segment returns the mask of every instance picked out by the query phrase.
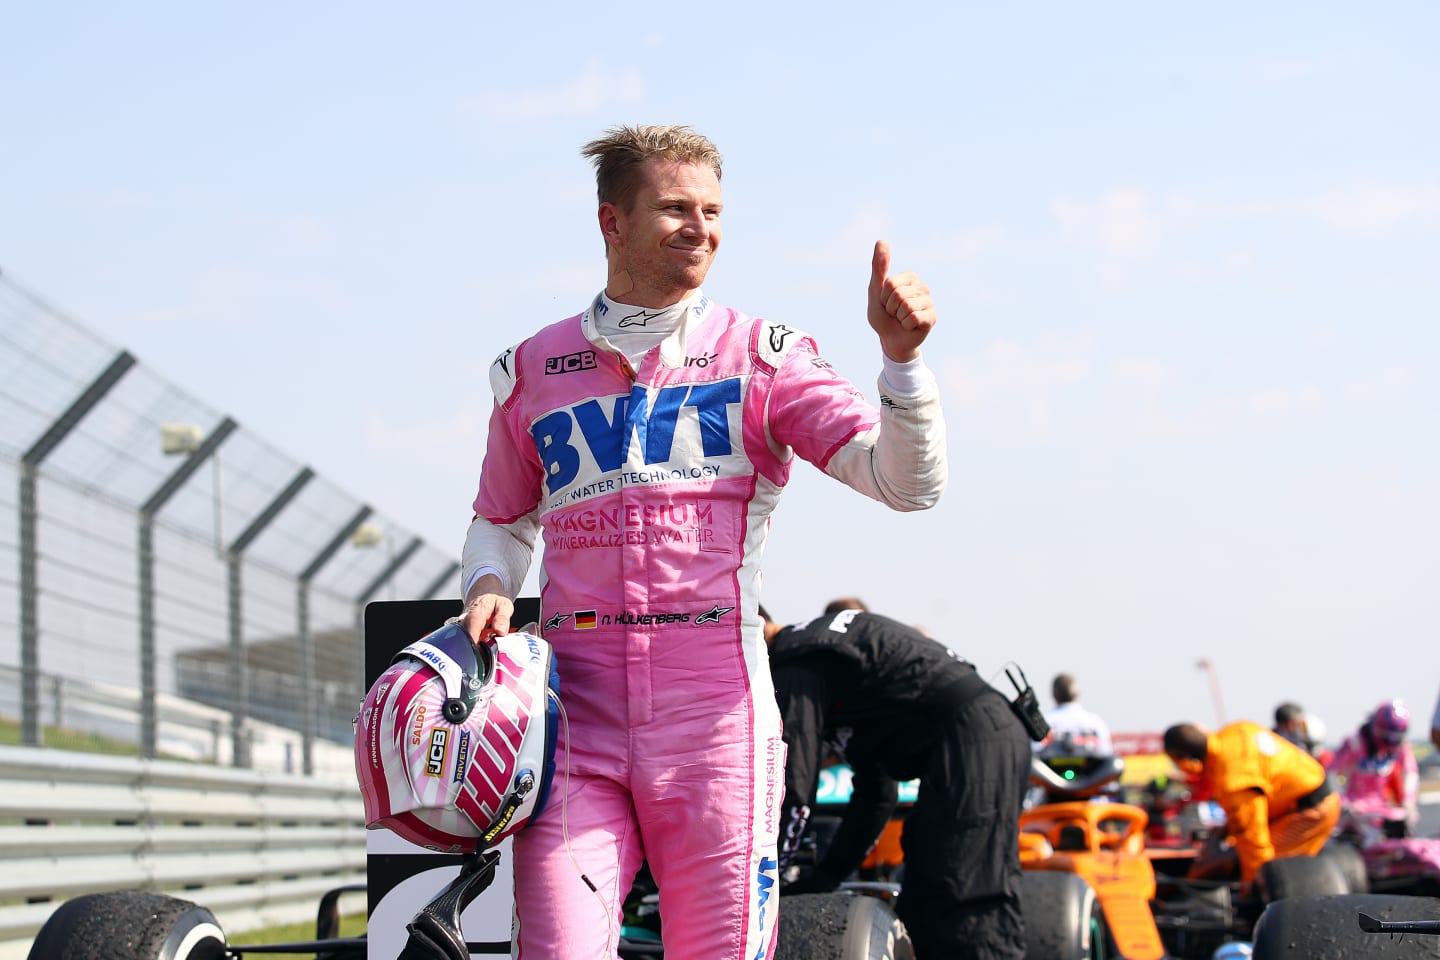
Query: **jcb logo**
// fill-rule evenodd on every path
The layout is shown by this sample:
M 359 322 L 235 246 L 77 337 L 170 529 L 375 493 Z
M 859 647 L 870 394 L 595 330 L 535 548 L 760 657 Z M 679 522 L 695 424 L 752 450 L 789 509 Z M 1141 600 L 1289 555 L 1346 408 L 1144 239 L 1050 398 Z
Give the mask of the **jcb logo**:
M 426 764 L 426 774 L 430 776 L 442 776 L 448 751 L 448 730 L 438 728 L 432 731 L 428 758 Z
M 652 406 L 647 388 L 637 384 L 628 395 L 607 398 L 612 405 L 608 415 L 598 399 L 550 413 L 533 422 L 530 431 L 541 460 L 549 493 L 553 494 L 574 483 L 581 469 L 581 456 L 572 439 L 582 439 L 601 473 L 616 471 L 624 464 L 631 444 L 639 442 L 645 466 L 670 462 L 677 425 L 683 408 L 692 408 L 704 459 L 723 457 L 732 455 L 731 430 L 732 406 L 738 407 L 742 400 L 741 380 L 737 377 L 713 382 L 667 387 L 658 390 Z M 578 425 L 581 438 L 573 438 Z
M 586 350 L 571 354 L 557 357 L 547 357 L 545 363 L 545 373 L 549 375 L 575 372 L 593 369 L 597 366 L 596 353 L 592 350 Z

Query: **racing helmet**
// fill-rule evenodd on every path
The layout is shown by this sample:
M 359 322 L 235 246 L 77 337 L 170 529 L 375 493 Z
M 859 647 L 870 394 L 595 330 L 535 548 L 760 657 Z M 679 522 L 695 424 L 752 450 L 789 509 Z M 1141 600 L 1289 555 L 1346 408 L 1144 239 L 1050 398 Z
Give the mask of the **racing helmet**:
M 450 623 L 402 649 L 368 691 L 356 720 L 355 764 L 362 795 L 367 829 L 387 828 L 408 841 L 440 852 L 466 852 L 490 848 L 525 825 L 544 808 L 553 774 L 559 703 L 559 682 L 551 647 L 544 639 L 527 633 L 512 633 L 478 646 L 458 623 Z
M 1410 712 L 1400 699 L 1384 702 L 1373 713 L 1370 720 L 1371 733 L 1376 742 L 1397 749 L 1405 740 L 1410 726 Z

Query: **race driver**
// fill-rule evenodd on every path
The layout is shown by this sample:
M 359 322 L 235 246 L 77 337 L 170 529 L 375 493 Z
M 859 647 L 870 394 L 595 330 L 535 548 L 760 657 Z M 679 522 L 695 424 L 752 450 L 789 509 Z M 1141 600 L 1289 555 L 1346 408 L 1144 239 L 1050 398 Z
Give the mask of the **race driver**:
M 753 318 L 712 301 L 700 289 L 721 240 L 721 157 L 712 143 L 686 127 L 619 127 L 583 148 L 596 166 L 599 226 L 607 248 L 607 284 L 585 309 L 502 352 L 489 369 L 495 400 L 473 519 L 464 548 L 465 627 L 476 640 L 509 630 L 513 599 L 527 574 L 537 536 L 543 537 L 542 630 L 556 651 L 568 724 L 556 757 L 564 776 L 544 814 L 516 837 L 514 955 L 529 960 L 595 960 L 615 957 L 624 899 L 643 857 L 658 883 L 667 960 L 751 960 L 772 955 L 777 927 L 777 846 L 785 755 L 757 609 L 761 558 L 771 515 L 796 455 L 867 496 L 906 512 L 934 505 L 946 482 L 944 430 L 935 378 L 920 360 L 920 347 L 937 319 L 930 292 L 913 273 L 889 274 L 889 247 L 876 243 L 866 313 L 883 351 L 879 411 L 819 356 L 813 339 L 786 322 Z
M 1203 773 L 1213 788 L 1213 798 L 1226 811 L 1228 849 L 1197 859 L 1192 875 L 1210 877 L 1234 875 L 1236 858 L 1242 884 L 1252 885 L 1262 865 L 1275 857 L 1309 855 L 1320 852 L 1339 818 L 1339 798 L 1332 789 L 1323 766 L 1305 750 L 1258 724 L 1240 720 L 1222 727 L 1212 735 L 1193 723 L 1178 724 L 1164 731 L 1164 751 L 1186 773 Z

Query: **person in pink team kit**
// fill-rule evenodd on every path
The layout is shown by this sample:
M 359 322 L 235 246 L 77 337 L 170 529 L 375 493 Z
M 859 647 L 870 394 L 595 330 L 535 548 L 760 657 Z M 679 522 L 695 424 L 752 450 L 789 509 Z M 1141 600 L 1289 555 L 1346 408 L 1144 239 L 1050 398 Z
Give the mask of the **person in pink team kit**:
M 1344 739 L 1327 765 L 1328 771 L 1341 780 L 1342 796 L 1346 804 L 1359 811 L 1378 813 L 1389 810 L 1403 811 L 1406 828 L 1412 831 L 1419 819 L 1418 763 L 1407 741 L 1410 725 L 1410 712 L 1400 699 L 1381 703 L 1355 732 Z
M 919 349 L 937 319 L 929 290 L 911 273 L 890 274 L 888 245 L 878 242 L 873 253 L 866 314 L 883 350 L 879 410 L 820 356 L 813 339 L 786 321 L 753 318 L 713 301 L 700 290 L 721 239 L 721 157 L 713 144 L 687 127 L 615 127 L 582 151 L 597 167 L 598 223 L 608 258 L 607 286 L 582 312 L 553 324 L 500 354 L 489 370 L 495 400 L 474 514 L 464 547 L 465 627 L 475 640 L 506 631 L 538 537 L 544 539 L 541 630 L 556 652 L 568 722 L 557 751 L 558 783 L 545 812 L 515 837 L 515 956 L 532 960 L 591 960 L 615 957 L 624 898 L 643 859 L 660 888 L 660 912 L 666 960 L 752 960 L 772 955 L 777 927 L 777 848 L 786 757 L 758 612 L 761 560 L 770 518 L 797 455 L 867 496 L 903 511 L 934 505 L 946 484 L 944 429 L 935 379 L 922 362 Z

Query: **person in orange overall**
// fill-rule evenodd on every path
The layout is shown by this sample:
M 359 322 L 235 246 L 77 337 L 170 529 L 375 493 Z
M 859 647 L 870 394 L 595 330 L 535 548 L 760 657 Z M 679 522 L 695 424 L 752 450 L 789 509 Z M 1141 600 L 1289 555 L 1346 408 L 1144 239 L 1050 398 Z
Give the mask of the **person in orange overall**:
M 1212 734 L 1192 723 L 1175 724 L 1164 732 L 1164 750 L 1186 773 L 1202 772 L 1213 786 L 1214 798 L 1226 812 L 1228 850 L 1214 850 L 1198 859 L 1191 875 L 1214 877 L 1234 873 L 1237 864 L 1242 884 L 1252 884 L 1262 864 L 1277 857 L 1318 854 L 1335 827 L 1340 811 L 1339 797 L 1333 791 L 1322 764 L 1303 749 L 1258 724 L 1242 721 L 1229 724 Z

